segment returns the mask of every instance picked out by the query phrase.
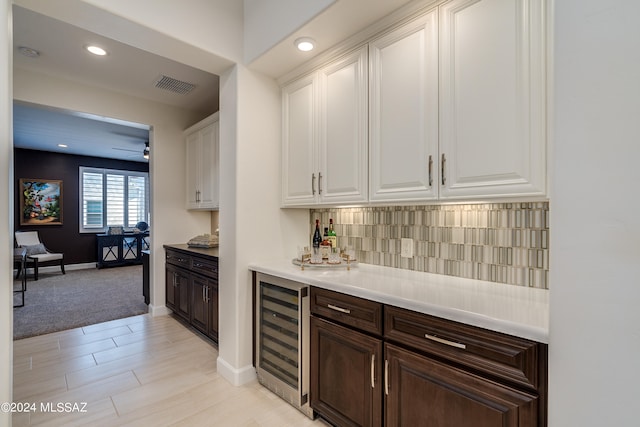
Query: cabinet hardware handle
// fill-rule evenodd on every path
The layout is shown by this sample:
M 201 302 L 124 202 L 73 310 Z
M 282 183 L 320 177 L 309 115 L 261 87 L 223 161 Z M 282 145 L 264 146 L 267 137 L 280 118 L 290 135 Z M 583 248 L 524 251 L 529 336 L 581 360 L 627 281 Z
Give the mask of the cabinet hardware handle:
M 445 173 L 445 168 L 446 158 L 444 153 L 443 152 L 441 159 L 441 182 L 442 186 L 444 186 L 446 182 Z
M 315 195 L 315 178 L 316 180 L 315 176 L 315 173 L 312 173 L 312 195 Z
M 320 172 L 318 174 L 318 187 L 319 191 L 318 192 L 320 196 L 322 193 L 322 176 Z
M 428 164 L 428 183 L 429 187 L 432 187 L 433 181 L 432 170 L 433 164 L 433 160 L 432 155 L 429 155 Z
M 207 304 L 210 300 L 209 293 L 210 288 L 208 287 L 206 287 L 205 290 L 206 291 L 205 294 L 206 298 L 205 296 L 205 301 Z
M 177 287 L 177 273 L 174 273 L 173 280 L 173 286 L 176 287 Z
M 433 335 L 427 334 L 425 334 L 425 338 L 434 341 L 447 345 L 457 348 L 463 349 L 467 349 L 465 344 L 456 342 L 438 337 Z
M 388 360 L 385 360 L 385 371 L 384 375 L 385 389 L 385 395 L 388 395 L 389 393 L 389 377 L 388 373 L 389 369 L 389 364 Z
M 349 309 L 345 309 L 331 304 L 327 304 L 327 307 L 333 310 L 341 312 L 346 314 L 350 314 L 350 310 Z
M 371 388 L 375 389 L 375 354 L 372 354 L 371 357 Z

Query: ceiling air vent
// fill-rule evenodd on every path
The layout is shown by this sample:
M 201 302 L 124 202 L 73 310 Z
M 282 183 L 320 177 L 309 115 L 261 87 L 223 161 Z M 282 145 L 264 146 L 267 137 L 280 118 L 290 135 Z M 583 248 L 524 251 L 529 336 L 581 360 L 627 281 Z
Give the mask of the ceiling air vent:
M 155 81 L 155 87 L 177 93 L 182 94 L 187 94 L 193 90 L 197 86 L 194 84 L 178 80 L 174 78 L 162 75 Z

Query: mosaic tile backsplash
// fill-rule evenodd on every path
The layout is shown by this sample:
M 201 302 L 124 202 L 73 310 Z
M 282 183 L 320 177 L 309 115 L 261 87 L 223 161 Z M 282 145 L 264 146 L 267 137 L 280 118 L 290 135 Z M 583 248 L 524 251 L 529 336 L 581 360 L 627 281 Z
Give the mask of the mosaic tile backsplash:
M 345 208 L 311 209 L 310 214 L 311 231 L 315 228 L 315 219 L 319 219 L 323 227 L 327 227 L 332 217 L 339 247 L 351 246 L 355 249 L 359 262 L 364 263 L 489 281 L 507 284 L 548 289 L 549 253 L 549 202 L 529 202 L 525 203 L 512 203 Z M 414 256 L 410 258 L 401 257 L 401 238 L 411 238 L 414 242 Z

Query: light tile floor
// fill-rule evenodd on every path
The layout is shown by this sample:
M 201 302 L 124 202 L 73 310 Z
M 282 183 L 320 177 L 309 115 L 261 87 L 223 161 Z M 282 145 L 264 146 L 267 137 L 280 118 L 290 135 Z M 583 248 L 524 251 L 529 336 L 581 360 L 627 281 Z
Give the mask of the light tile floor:
M 219 375 L 216 368 L 217 349 L 211 343 L 170 316 L 152 317 L 148 315 L 141 315 L 51 334 L 14 341 L 14 401 L 32 406 L 33 412 L 13 413 L 13 426 L 203 426 L 278 426 L 327 426 L 320 420 L 312 421 L 281 399 L 256 382 L 235 388 Z

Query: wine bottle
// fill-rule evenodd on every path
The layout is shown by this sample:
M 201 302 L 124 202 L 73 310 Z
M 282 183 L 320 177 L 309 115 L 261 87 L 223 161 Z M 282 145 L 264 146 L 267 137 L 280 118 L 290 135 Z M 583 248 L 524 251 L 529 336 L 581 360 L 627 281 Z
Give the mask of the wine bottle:
M 314 253 L 319 253 L 319 248 L 322 241 L 322 237 L 320 231 L 319 219 L 316 219 L 315 229 L 312 241 L 313 249 L 314 249 Z
M 331 244 L 332 250 L 336 251 L 335 250 L 337 245 L 337 238 L 335 230 L 334 232 L 333 219 L 329 219 L 329 225 L 328 236 L 327 238 Z

